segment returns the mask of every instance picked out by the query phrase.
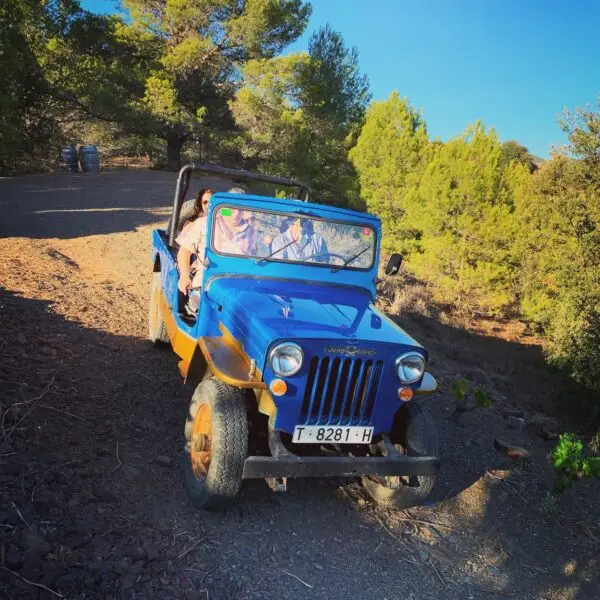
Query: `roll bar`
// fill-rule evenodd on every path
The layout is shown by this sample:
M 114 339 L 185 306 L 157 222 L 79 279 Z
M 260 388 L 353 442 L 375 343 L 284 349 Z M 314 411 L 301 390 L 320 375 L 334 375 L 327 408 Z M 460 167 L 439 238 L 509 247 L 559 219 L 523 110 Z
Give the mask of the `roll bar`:
M 172 214 L 168 231 L 168 242 L 169 246 L 174 246 L 179 217 L 184 198 L 188 190 L 192 172 L 195 171 L 200 171 L 211 174 L 229 176 L 235 179 L 243 179 L 283 185 L 299 188 L 299 200 L 308 201 L 310 197 L 310 190 L 307 184 L 291 179 L 260 174 L 240 169 L 234 169 L 220 166 L 201 163 L 191 163 L 181 168 L 178 175 L 174 199 Z

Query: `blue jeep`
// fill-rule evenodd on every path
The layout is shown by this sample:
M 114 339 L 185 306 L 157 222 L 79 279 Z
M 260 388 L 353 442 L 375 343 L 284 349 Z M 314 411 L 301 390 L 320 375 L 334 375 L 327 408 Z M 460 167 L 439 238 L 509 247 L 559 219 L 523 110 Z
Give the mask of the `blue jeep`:
M 433 487 L 439 464 L 438 440 L 434 425 L 417 398 L 436 389 L 435 379 L 426 371 L 427 351 L 374 306 L 382 225 L 376 216 L 308 201 L 309 188 L 300 182 L 209 165 L 187 165 L 180 170 L 168 230 L 153 230 L 153 273 L 149 317 L 149 337 L 154 344 L 169 343 L 179 358 L 182 377 L 196 385 L 185 426 L 186 447 L 183 479 L 191 501 L 199 508 L 217 509 L 229 506 L 239 493 L 243 479 L 264 478 L 275 491 L 285 491 L 288 477 L 360 477 L 372 498 L 389 507 L 403 508 L 422 502 Z M 198 171 L 249 183 L 262 190 L 268 185 L 291 188 L 294 198 L 219 192 L 212 194 L 207 211 L 206 244 L 199 309 L 196 318 L 185 312 L 186 297 L 178 290 L 177 243 L 178 226 L 190 210 L 190 200 L 184 204 L 192 173 Z M 394 274 L 400 266 L 400 255 L 391 255 L 385 274 Z

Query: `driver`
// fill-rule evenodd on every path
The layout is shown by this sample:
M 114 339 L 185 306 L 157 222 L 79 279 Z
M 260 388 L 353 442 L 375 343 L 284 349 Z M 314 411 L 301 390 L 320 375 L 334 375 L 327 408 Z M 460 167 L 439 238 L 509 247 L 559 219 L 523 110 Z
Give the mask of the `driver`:
M 318 262 L 328 262 L 327 257 L 328 250 L 325 241 L 321 235 L 314 232 L 313 224 L 310 220 L 291 217 L 289 217 L 282 223 L 282 233 L 275 237 L 271 244 L 271 253 L 281 259 L 293 261 L 303 261 L 311 257 Z
M 255 229 L 249 219 L 245 218 L 245 213 L 242 209 L 236 208 L 225 207 L 220 209 L 215 219 L 216 223 L 214 230 L 214 245 L 218 252 L 227 254 L 251 256 L 256 255 L 257 245 L 257 237 Z M 229 190 L 229 193 L 246 193 L 243 189 L 234 187 Z

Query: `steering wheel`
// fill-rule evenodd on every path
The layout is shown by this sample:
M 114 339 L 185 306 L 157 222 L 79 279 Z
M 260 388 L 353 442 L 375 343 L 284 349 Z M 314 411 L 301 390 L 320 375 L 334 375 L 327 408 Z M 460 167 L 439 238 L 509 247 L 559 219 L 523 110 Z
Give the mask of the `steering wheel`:
M 326 252 L 326 253 L 315 254 L 305 258 L 300 262 L 305 262 L 313 258 L 320 257 L 331 256 L 339 258 L 344 262 L 347 260 L 346 257 L 340 255 L 335 253 Z M 335 266 L 337 265 L 332 265 Z

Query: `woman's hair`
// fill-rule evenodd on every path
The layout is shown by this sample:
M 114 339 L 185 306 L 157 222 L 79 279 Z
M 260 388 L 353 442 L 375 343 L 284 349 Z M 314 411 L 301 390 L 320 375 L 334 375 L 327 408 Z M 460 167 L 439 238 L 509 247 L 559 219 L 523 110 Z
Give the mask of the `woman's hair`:
M 210 188 L 201 188 L 195 197 L 194 212 L 191 218 L 195 219 L 201 216 L 204 216 L 204 211 L 202 205 L 202 198 L 204 194 L 208 192 L 212 195 L 215 191 Z

